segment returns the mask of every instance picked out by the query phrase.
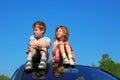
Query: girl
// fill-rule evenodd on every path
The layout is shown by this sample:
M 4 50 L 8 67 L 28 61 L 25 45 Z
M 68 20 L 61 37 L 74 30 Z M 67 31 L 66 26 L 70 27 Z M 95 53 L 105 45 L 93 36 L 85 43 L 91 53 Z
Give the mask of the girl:
M 58 26 L 56 29 L 55 33 L 55 37 L 53 45 L 52 54 L 53 52 L 53 63 L 61 63 L 62 62 L 64 64 L 70 64 L 72 66 L 76 65 L 75 64 L 75 62 L 74 55 L 69 42 L 68 41 L 69 32 L 67 28 L 68 27 L 62 26 Z

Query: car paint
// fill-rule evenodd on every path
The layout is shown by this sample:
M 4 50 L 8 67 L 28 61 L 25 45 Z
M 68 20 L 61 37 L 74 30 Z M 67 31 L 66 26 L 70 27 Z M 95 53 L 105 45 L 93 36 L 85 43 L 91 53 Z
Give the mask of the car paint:
M 52 64 L 49 64 L 48 71 L 46 75 L 45 74 L 45 78 L 37 78 L 39 77 L 35 78 L 31 77 L 30 74 L 26 73 L 24 69 L 25 65 L 26 64 L 24 64 L 20 66 L 16 71 L 11 78 L 11 80 L 120 80 L 120 79 L 119 79 L 116 77 L 98 68 L 86 66 L 80 65 L 75 65 L 75 68 L 67 68 L 66 72 L 60 77 L 58 78 L 54 77 L 53 72 L 53 68 Z

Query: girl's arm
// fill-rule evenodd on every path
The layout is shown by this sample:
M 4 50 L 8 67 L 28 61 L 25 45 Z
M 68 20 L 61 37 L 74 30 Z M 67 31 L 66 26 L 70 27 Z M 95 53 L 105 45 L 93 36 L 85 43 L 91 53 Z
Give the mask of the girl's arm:
M 52 51 L 53 56 L 54 55 L 56 51 L 58 44 L 58 42 L 56 41 L 54 41 Z

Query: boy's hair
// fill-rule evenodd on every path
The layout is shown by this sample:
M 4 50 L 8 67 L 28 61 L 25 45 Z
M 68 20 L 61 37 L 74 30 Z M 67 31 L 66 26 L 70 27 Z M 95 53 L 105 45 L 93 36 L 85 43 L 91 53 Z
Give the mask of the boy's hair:
M 36 21 L 33 25 L 33 29 L 34 28 L 38 27 L 39 29 L 44 31 L 43 35 L 46 31 L 46 26 L 44 22 L 40 21 Z
M 55 33 L 55 40 L 60 40 L 58 39 L 56 34 L 59 28 L 61 28 L 61 29 L 63 32 L 63 37 L 64 37 L 63 41 L 67 41 L 69 36 L 69 32 L 67 28 L 67 27 L 61 25 L 57 27 Z

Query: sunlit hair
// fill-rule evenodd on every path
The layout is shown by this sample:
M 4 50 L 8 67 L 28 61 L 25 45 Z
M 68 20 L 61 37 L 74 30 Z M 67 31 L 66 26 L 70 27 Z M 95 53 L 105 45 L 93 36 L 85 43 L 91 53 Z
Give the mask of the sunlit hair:
M 33 26 L 33 30 L 35 28 L 39 28 L 39 29 L 44 31 L 43 35 L 46 31 L 46 27 L 45 23 L 41 21 L 38 21 L 34 23 Z
M 69 32 L 67 28 L 67 27 L 61 25 L 57 27 L 55 33 L 55 40 L 58 40 L 59 42 L 59 38 L 57 38 L 57 34 L 56 34 L 59 28 L 60 29 L 63 31 L 63 36 L 62 34 L 63 38 L 63 41 L 67 41 L 69 36 Z

